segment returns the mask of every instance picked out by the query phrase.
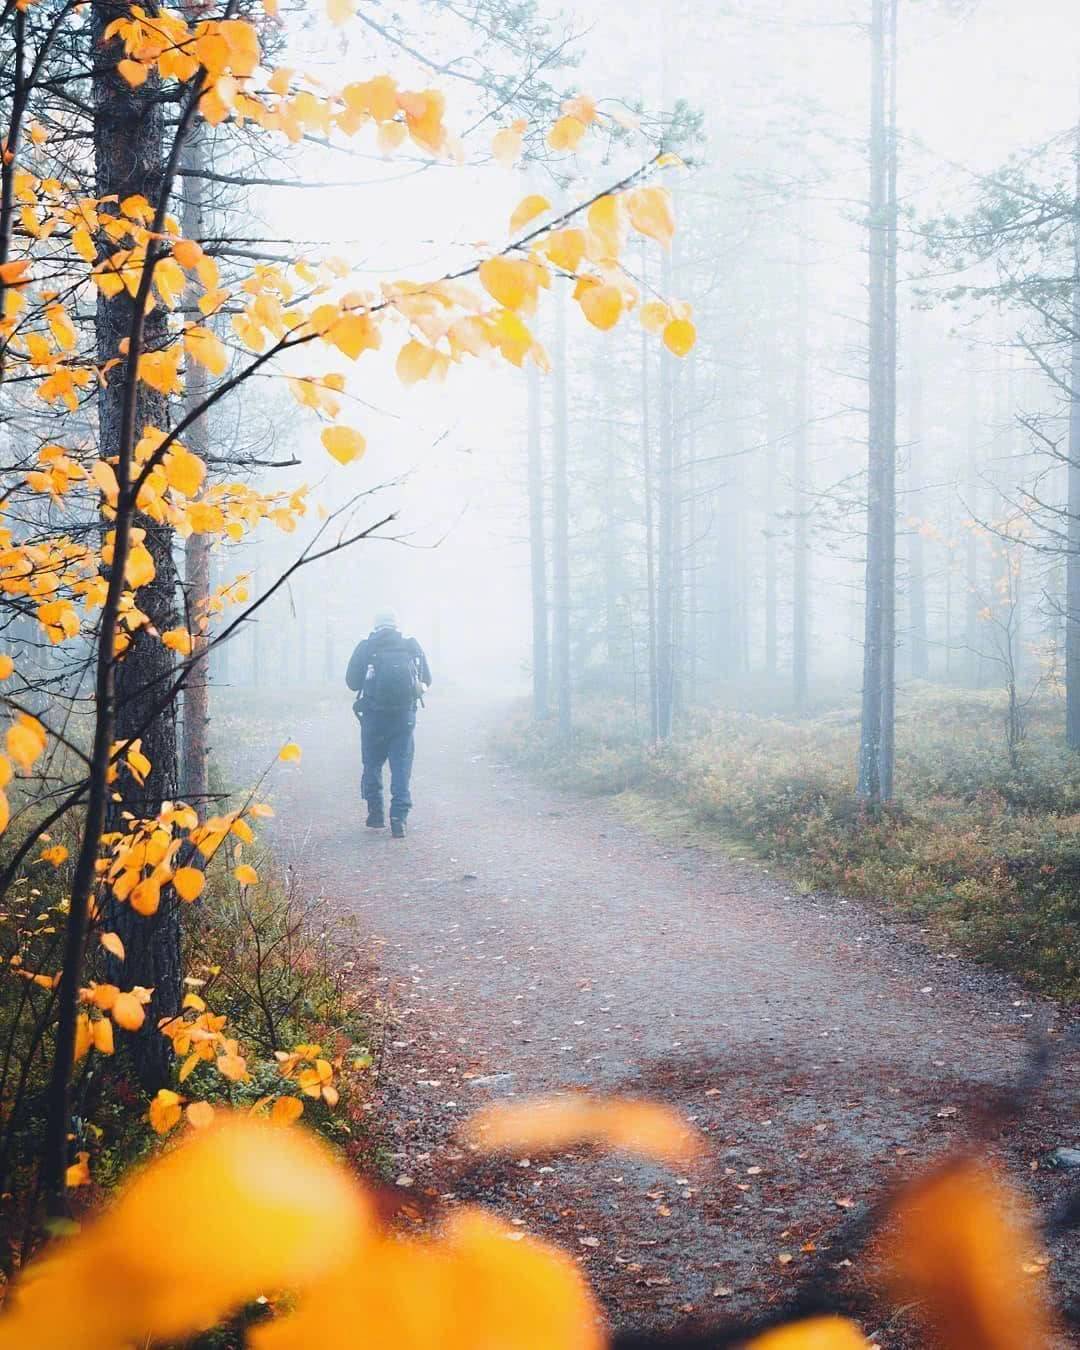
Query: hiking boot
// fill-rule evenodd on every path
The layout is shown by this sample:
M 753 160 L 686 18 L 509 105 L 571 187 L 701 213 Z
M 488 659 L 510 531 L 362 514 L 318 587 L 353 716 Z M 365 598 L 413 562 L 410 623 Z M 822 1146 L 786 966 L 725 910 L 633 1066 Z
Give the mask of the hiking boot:
M 391 818 L 390 823 L 392 838 L 404 839 L 406 835 L 406 824 L 403 819 Z
M 369 807 L 366 823 L 368 828 L 377 829 L 385 828 L 386 823 L 383 810 Z

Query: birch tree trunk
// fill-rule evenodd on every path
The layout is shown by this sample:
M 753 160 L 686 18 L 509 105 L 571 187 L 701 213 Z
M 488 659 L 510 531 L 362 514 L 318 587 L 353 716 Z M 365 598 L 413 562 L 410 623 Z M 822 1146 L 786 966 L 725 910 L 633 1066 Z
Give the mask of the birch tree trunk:
M 661 350 L 658 407 L 659 431 L 659 456 L 657 476 L 657 499 L 658 509 L 656 625 L 657 631 L 657 730 L 660 741 L 670 736 L 672 726 L 674 681 L 674 596 L 675 492 L 671 354 L 665 348 Z M 670 262 L 665 254 L 662 266 L 661 289 L 663 294 L 670 294 Z

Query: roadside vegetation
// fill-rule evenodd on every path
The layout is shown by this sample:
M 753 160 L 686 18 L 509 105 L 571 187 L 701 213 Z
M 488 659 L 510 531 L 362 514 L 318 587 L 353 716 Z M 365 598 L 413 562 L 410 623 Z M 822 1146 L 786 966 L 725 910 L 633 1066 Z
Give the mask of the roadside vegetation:
M 571 745 L 561 742 L 554 721 L 534 722 L 524 708 L 497 735 L 498 752 L 562 786 L 600 795 L 644 793 L 659 808 L 687 809 L 695 823 L 730 841 L 783 864 L 800 887 L 825 889 L 871 901 L 892 917 L 926 927 L 934 940 L 1001 968 L 1041 991 L 1072 1001 L 1080 995 L 1080 955 L 1075 938 L 1080 914 L 1080 759 L 1060 742 L 1060 711 L 1050 699 L 1029 709 L 1023 741 L 1010 745 L 1006 735 L 1007 697 L 997 692 L 955 690 L 923 683 L 903 690 L 897 708 L 897 798 L 871 813 L 852 793 L 858 724 L 855 700 L 837 699 L 804 718 L 730 708 L 695 715 L 670 742 L 654 749 L 645 742 L 629 702 L 596 698 L 580 706 Z

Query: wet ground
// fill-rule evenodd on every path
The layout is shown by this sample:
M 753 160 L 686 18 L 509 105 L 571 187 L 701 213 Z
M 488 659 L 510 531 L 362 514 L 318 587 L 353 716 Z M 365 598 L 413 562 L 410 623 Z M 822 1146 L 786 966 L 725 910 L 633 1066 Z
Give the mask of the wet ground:
M 289 736 L 305 747 L 302 764 L 276 771 L 276 849 L 332 910 L 356 922 L 393 1015 L 381 1061 L 383 1099 L 392 1118 L 395 1170 L 405 1190 L 491 1200 L 518 1225 L 556 1239 L 579 1257 L 619 1326 L 664 1326 L 764 1308 L 785 1300 L 808 1267 L 846 1259 L 840 1230 L 891 1182 L 966 1139 L 989 1104 L 1019 1078 L 1034 1036 L 1061 1037 L 1060 1010 L 950 953 L 935 953 L 860 904 L 796 893 L 758 864 L 646 834 L 610 804 L 563 795 L 536 785 L 486 752 L 483 710 L 433 695 L 420 720 L 410 836 L 402 842 L 365 829 L 357 791 L 359 736 L 347 702 L 311 697 L 281 713 L 243 746 L 242 765 L 257 767 Z M 617 1159 L 527 1160 L 508 1175 L 463 1178 L 454 1129 L 468 1111 L 495 1097 L 545 1092 L 561 1086 L 635 1090 L 679 1103 L 711 1141 L 709 1166 L 685 1177 Z M 1047 1211 L 1076 1177 L 1044 1166 L 1051 1148 L 1080 1142 L 1076 1110 L 1080 1056 L 1060 1061 L 1020 1115 L 996 1132 L 989 1147 Z M 1062 1292 L 1080 1287 L 1076 1242 L 1056 1248 L 1050 1275 Z M 883 1348 L 908 1345 L 905 1327 L 878 1310 L 871 1328 Z M 857 1253 L 838 1275 L 849 1282 L 860 1273 Z

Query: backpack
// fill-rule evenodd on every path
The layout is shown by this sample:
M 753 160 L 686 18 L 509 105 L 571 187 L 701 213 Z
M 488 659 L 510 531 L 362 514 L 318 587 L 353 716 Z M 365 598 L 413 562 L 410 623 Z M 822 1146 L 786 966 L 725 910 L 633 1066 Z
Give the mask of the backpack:
M 363 690 L 363 704 L 376 712 L 411 712 L 415 708 L 420 692 L 415 653 L 411 643 L 400 637 L 395 641 L 377 643 L 370 655 L 367 674 Z

